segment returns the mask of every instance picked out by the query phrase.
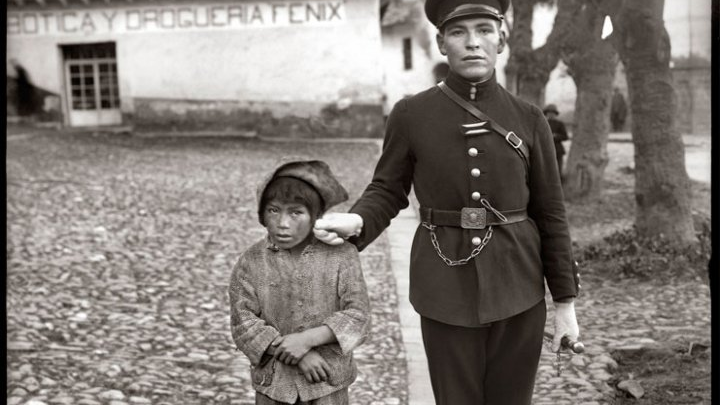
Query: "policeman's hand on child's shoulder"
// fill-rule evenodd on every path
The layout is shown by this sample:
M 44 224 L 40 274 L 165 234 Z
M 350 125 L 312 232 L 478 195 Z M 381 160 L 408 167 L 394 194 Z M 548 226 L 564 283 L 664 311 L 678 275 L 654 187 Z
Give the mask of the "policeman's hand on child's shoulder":
M 358 235 L 361 231 L 363 225 L 363 221 L 360 215 L 352 213 L 326 213 L 323 217 L 316 220 L 313 230 L 315 237 L 326 244 L 335 245 L 342 244 L 347 237 L 354 235 Z
M 287 365 L 297 365 L 302 357 L 313 348 L 305 335 L 301 333 L 293 333 L 281 337 L 274 340 L 271 346 L 274 346 L 274 352 L 277 359 Z
M 317 383 L 328 380 L 331 374 L 329 365 L 319 353 L 313 350 L 309 350 L 302 358 L 298 364 L 298 366 L 309 383 Z
M 331 245 L 339 245 L 344 243 L 344 239 L 338 236 L 337 232 L 331 232 L 321 229 L 313 228 L 313 232 L 316 238 L 322 242 Z

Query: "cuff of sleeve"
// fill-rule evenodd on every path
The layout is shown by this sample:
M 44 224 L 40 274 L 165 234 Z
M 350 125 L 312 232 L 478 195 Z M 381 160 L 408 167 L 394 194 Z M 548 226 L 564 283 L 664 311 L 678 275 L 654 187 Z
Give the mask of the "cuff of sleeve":
M 561 300 L 568 299 L 571 301 L 578 296 L 581 290 L 579 269 L 577 261 L 572 260 L 572 271 L 571 275 L 565 275 L 565 277 L 558 279 L 548 280 L 548 285 L 554 302 L 564 302 Z
M 346 355 L 352 351 L 356 347 L 360 344 L 361 337 L 353 335 L 354 334 L 344 332 L 344 328 L 341 326 L 342 322 L 336 318 L 332 317 L 326 320 L 325 320 L 324 324 L 330 328 L 335 336 L 338 343 L 341 349 L 343 355 Z
M 363 225 L 358 234 L 350 236 L 347 241 L 351 243 L 357 247 L 358 251 L 363 251 L 368 244 L 366 240 L 367 233 L 367 229 L 366 229 L 368 221 L 367 222 L 365 213 L 361 210 L 357 210 L 356 211 L 354 207 L 347 212 L 359 215 L 361 217 Z
M 360 243 L 360 239 L 359 236 L 352 236 L 347 239 L 347 241 L 350 243 L 356 246 L 357 248 Z
M 568 303 L 573 302 L 576 297 L 577 296 L 562 296 L 564 297 L 554 298 L 553 297 L 553 301 L 559 303 Z
M 255 366 L 259 364 L 263 355 L 269 346 L 280 334 L 277 330 L 271 327 L 267 327 L 261 331 L 249 342 L 247 355 L 252 365 Z

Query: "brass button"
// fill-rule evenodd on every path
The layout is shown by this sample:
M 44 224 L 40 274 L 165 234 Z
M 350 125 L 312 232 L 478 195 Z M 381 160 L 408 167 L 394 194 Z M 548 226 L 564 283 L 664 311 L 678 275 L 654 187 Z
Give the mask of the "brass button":
M 476 201 L 480 200 L 481 196 L 482 195 L 478 192 L 474 192 L 471 194 L 471 198 Z
M 476 246 L 480 245 L 481 241 L 481 238 L 476 236 L 472 238 L 472 244 Z
M 478 150 L 475 148 L 470 148 L 468 151 L 469 156 L 474 157 L 476 157 L 478 154 Z
M 480 169 L 476 168 L 473 168 L 471 171 L 471 175 L 474 177 L 479 177 L 481 173 Z

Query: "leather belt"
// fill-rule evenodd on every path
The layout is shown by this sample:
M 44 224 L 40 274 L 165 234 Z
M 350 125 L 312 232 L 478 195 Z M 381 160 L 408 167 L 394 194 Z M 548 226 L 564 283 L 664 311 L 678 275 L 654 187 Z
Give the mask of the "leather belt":
M 436 226 L 444 226 L 459 227 L 465 229 L 483 229 L 487 226 L 494 225 L 504 225 L 523 221 L 528 218 L 526 209 L 507 210 L 499 212 L 508 220 L 504 221 L 490 210 L 485 208 L 465 207 L 461 211 L 441 210 L 424 207 L 420 207 L 420 211 L 421 221 Z

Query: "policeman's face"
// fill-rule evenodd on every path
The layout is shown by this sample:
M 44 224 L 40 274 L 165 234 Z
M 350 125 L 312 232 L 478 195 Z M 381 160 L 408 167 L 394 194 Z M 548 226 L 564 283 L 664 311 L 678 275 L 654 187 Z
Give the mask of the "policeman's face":
M 482 17 L 453 20 L 446 24 L 437 36 L 438 45 L 441 53 L 447 56 L 450 67 L 454 72 L 470 82 L 483 82 L 492 76 L 497 59 L 497 55 L 502 52 L 505 45 L 505 34 L 500 29 L 500 23 L 494 19 Z
M 271 240 L 277 247 L 288 250 L 296 247 L 300 248 L 307 244 L 311 233 L 313 222 L 313 218 L 307 207 L 302 204 L 296 203 L 288 203 L 273 199 L 267 202 L 263 212 L 265 223 Z

